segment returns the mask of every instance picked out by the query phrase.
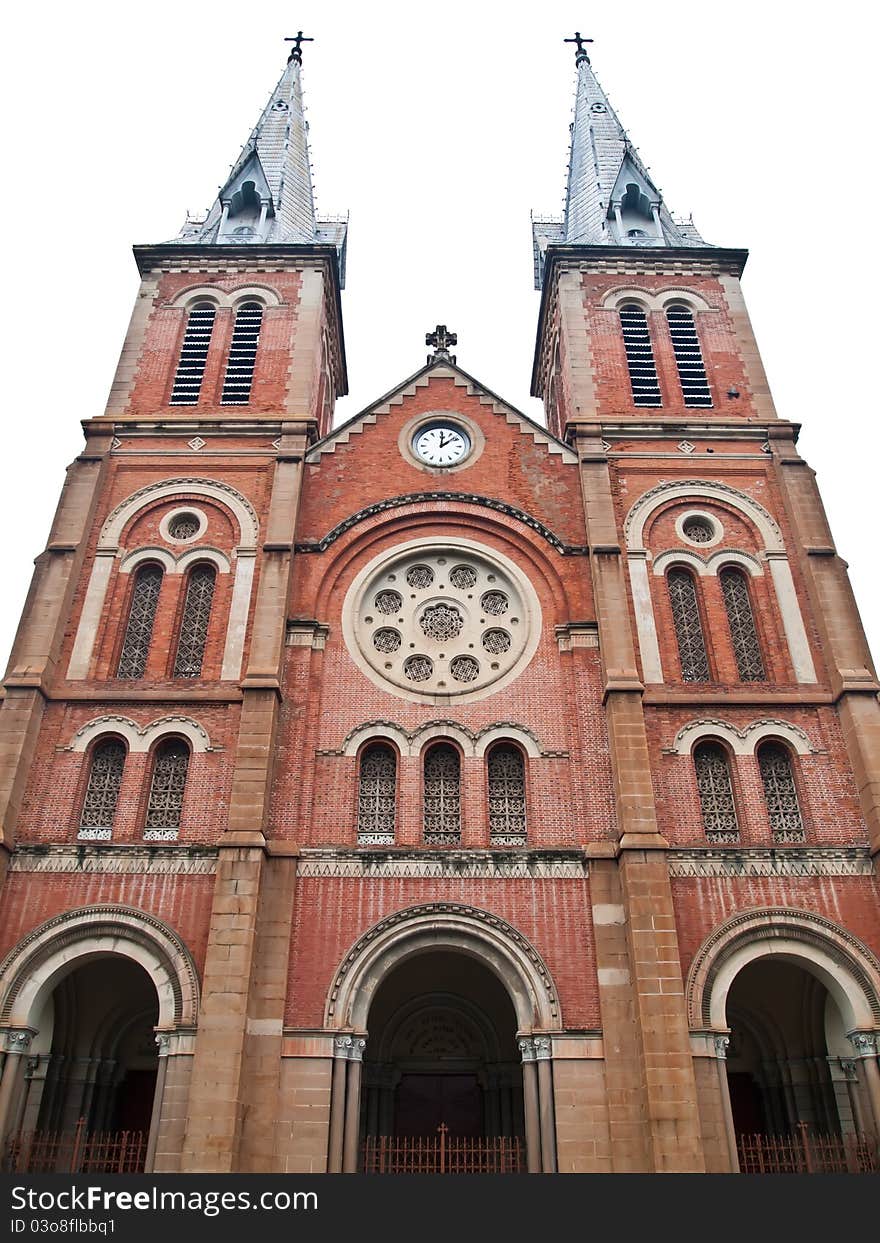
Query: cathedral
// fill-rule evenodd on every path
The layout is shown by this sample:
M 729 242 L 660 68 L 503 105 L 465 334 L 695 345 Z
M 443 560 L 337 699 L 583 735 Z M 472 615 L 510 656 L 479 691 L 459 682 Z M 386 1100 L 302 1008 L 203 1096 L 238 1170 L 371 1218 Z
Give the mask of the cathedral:
M 423 365 L 345 423 L 333 419 L 347 385 L 343 313 L 347 223 L 316 218 L 302 95 L 302 35 L 211 209 L 169 241 L 135 248 L 140 287 L 105 412 L 83 422 L 85 445 L 69 470 L 15 639 L 0 706 L 0 1160 L 3 1170 L 268 1173 L 865 1171 L 880 1168 L 880 705 L 861 621 L 794 423 L 777 417 L 740 288 L 747 251 L 715 246 L 670 209 L 599 85 L 583 38 L 575 36 L 576 98 L 563 218 L 534 220 L 534 272 L 540 300 L 531 384 L 546 416 L 539 424 L 457 366 L 454 326 L 428 324 Z

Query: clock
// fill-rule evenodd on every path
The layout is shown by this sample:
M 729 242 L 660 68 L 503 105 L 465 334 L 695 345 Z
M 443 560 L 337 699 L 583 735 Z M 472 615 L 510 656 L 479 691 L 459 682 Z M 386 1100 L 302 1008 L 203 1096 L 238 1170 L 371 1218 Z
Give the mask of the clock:
M 431 466 L 440 467 L 454 466 L 463 460 L 472 448 L 470 438 L 465 431 L 456 425 L 448 422 L 435 422 L 418 430 L 413 439 L 413 451 L 420 460 Z

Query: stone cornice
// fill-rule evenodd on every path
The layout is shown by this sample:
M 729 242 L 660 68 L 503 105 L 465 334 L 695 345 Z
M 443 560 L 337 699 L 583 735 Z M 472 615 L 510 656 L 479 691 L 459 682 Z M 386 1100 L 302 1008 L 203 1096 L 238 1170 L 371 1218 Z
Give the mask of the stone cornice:
M 362 849 L 304 848 L 301 852 L 298 872 L 299 878 L 383 878 L 422 877 L 455 879 L 470 878 L 506 880 L 511 879 L 584 879 L 588 873 L 586 854 L 578 850 L 468 850 L 464 849 L 432 850 L 381 848 Z
M 9 872 L 22 872 L 128 874 L 183 874 L 213 875 L 216 870 L 217 853 L 215 847 L 178 845 L 148 847 L 141 845 L 79 845 L 18 845 L 9 858 Z
M 736 847 L 722 849 L 702 848 L 672 848 L 668 854 L 669 875 L 673 877 L 686 878 L 778 876 L 790 877 L 835 876 L 874 876 L 874 868 L 869 849 L 860 847 L 833 848 L 813 847 Z

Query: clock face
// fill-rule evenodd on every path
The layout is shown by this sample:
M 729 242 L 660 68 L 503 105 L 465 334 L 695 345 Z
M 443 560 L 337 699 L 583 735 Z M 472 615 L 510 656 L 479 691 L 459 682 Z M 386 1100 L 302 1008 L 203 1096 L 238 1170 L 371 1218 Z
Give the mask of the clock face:
M 451 466 L 461 462 L 470 450 L 470 439 L 462 429 L 450 423 L 434 423 L 418 432 L 413 440 L 413 448 L 416 455 L 427 464 L 434 466 Z

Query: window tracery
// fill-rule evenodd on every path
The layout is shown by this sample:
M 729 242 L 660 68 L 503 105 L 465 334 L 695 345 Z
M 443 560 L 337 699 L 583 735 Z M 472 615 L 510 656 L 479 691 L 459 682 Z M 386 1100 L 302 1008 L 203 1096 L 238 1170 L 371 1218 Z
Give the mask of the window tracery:
M 803 822 L 799 805 L 790 752 L 779 742 L 768 742 L 760 746 L 758 753 L 759 764 L 770 825 L 774 841 L 778 843 L 801 842 L 805 837 Z
M 694 751 L 694 764 L 700 800 L 704 832 L 708 841 L 720 844 L 733 844 L 740 840 L 728 757 L 723 747 L 718 742 L 708 741 L 698 745 Z
M 174 677 L 197 678 L 201 676 L 212 603 L 216 580 L 216 569 L 212 564 L 200 563 L 193 567 L 188 577 L 174 668 Z
M 501 846 L 520 846 L 526 843 L 525 767 L 522 754 L 516 747 L 509 744 L 499 744 L 489 751 L 487 764 L 488 772 L 489 827 L 491 844 Z
M 750 598 L 747 577 L 741 570 L 725 566 L 720 572 L 719 577 L 740 680 L 749 682 L 764 681 L 766 676 Z
M 452 845 L 461 842 L 461 791 L 459 754 L 451 744 L 441 743 L 430 748 L 426 754 L 424 764 L 424 836 L 426 845 Z
M 144 832 L 145 840 L 176 841 L 179 832 L 190 753 L 186 744 L 180 739 L 172 739 L 156 747 Z
M 376 743 L 368 746 L 361 755 L 359 778 L 357 839 L 359 844 L 378 845 L 393 844 L 395 837 L 396 803 L 396 756 L 392 747 L 384 743 Z
M 710 672 L 698 601 L 695 581 L 690 573 L 681 567 L 675 566 L 667 573 L 667 583 L 682 672 L 682 679 L 687 682 L 706 682 L 710 680 Z
M 123 678 L 140 678 L 144 676 L 149 652 L 159 595 L 163 579 L 163 569 L 155 563 L 148 563 L 137 570 L 134 580 L 127 624 L 116 676 Z
M 119 797 L 127 749 L 120 740 L 114 738 L 98 744 L 92 750 L 90 770 L 80 818 L 78 837 L 83 840 L 107 840 L 111 838 Z

